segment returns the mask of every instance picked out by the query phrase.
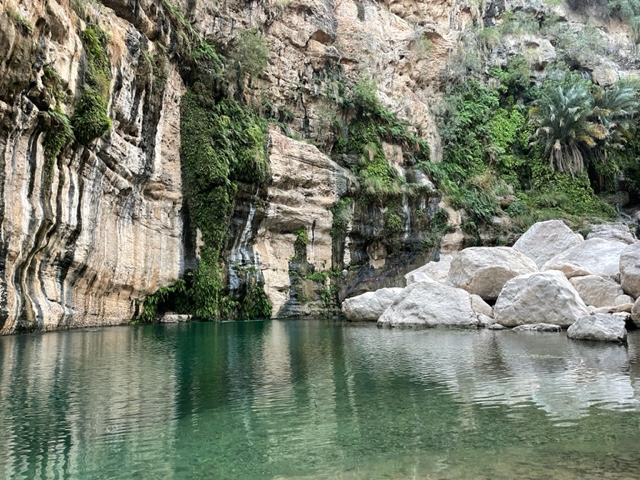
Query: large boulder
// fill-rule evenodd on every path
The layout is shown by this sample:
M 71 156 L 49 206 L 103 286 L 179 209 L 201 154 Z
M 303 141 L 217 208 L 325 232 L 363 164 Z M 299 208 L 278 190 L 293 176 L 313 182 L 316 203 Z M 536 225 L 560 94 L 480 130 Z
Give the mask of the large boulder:
M 610 279 L 595 275 L 588 275 L 586 276 L 574 277 L 569 280 L 570 282 L 578 292 L 583 301 L 588 305 L 592 305 L 596 307 L 602 307 L 616 305 L 616 301 L 619 296 L 623 295 L 623 291 L 619 284 Z
M 353 321 L 376 321 L 388 307 L 398 299 L 403 288 L 384 288 L 373 292 L 369 292 L 344 300 L 342 307 L 342 311 L 347 319 Z
M 607 224 L 591 225 L 591 232 L 587 235 L 587 239 L 597 238 L 618 241 L 628 244 L 634 244 L 637 240 L 634 235 L 630 230 L 628 226 L 624 224 L 616 223 L 618 224 Z
M 476 314 L 471 307 L 471 298 L 469 293 L 464 290 L 438 283 L 418 282 L 405 288 L 400 299 L 386 310 L 378 320 L 378 326 L 432 327 L 440 326 L 471 327 L 477 326 L 479 322 Z
M 517 276 L 538 271 L 535 262 L 523 254 L 509 247 L 471 247 L 462 251 L 452 260 L 447 281 L 452 286 L 463 289 L 473 294 L 477 294 L 485 300 L 492 301 L 496 299 L 504 284 L 509 280 Z
M 582 340 L 605 341 L 621 343 L 626 343 L 627 337 L 627 332 L 625 326 L 625 321 L 619 317 L 609 314 L 594 314 L 596 315 L 585 316 L 580 318 L 568 328 L 567 333 L 568 338 Z
M 619 259 L 620 277 L 623 290 L 628 294 L 636 298 L 640 297 L 640 242 L 637 242 L 626 247 L 622 252 Z
M 516 242 L 513 246 L 514 249 L 524 254 L 533 260 L 539 268 L 552 258 L 559 254 L 576 246 L 584 241 L 583 237 L 579 234 L 573 232 L 569 227 L 559 220 L 551 220 L 543 222 L 539 222 L 531 226 Z
M 493 317 L 493 311 L 492 307 L 485 302 L 480 296 L 471 293 L 471 304 L 472 308 L 476 314 L 480 315 L 484 315 L 488 317 Z
M 627 244 L 622 242 L 602 239 L 598 238 L 594 238 L 585 241 L 567 251 L 557 255 L 543 265 L 542 270 L 558 269 L 561 266 L 571 262 L 589 271 L 594 275 L 607 276 L 616 279 L 620 272 L 619 266 L 620 256 L 623 250 L 627 248 Z
M 442 255 L 438 261 L 432 261 L 421 267 L 410 272 L 405 275 L 406 284 L 407 286 L 420 281 L 434 281 L 442 283 L 446 283 L 451 263 L 453 256 L 449 255 Z
M 494 307 L 494 318 L 496 322 L 506 326 L 514 326 L 539 323 L 548 323 L 565 327 L 574 323 L 577 319 L 589 314 L 587 307 L 577 292 L 561 271 L 554 271 L 536 272 L 513 278 L 505 284 Z

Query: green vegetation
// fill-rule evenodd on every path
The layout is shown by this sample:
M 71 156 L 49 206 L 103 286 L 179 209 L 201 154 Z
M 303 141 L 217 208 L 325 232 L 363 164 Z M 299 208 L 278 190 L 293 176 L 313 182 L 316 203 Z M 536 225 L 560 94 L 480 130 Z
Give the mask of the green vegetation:
M 111 127 L 111 121 L 108 115 L 108 103 L 111 74 L 109 57 L 106 48 L 109 40 L 107 32 L 94 24 L 80 34 L 86 54 L 86 68 L 84 78 L 83 91 L 72 116 L 72 124 L 76 139 L 83 145 L 87 145 L 92 141 L 108 132 Z
M 236 38 L 232 51 L 229 57 L 229 66 L 236 74 L 240 80 L 246 73 L 250 76 L 257 76 L 263 73 L 268 64 L 269 50 L 262 35 L 255 29 L 241 31 Z
M 367 200 L 381 203 L 391 197 L 401 195 L 406 188 L 395 170 L 386 159 L 383 149 L 383 142 L 402 146 L 406 165 L 410 166 L 429 160 L 429 146 L 425 140 L 409 131 L 408 125 L 399 121 L 396 116 L 383 107 L 377 96 L 375 84 L 369 81 L 361 81 L 352 86 L 351 94 L 344 98 L 343 106 L 354 118 L 348 123 L 347 136 L 339 136 L 336 148 L 337 152 L 358 156 L 359 161 L 350 167 L 360 180 L 363 193 Z
M 191 275 L 190 291 L 196 316 L 207 319 L 217 319 L 237 307 L 228 303 L 229 299 L 223 298 L 223 281 L 220 258 L 226 244 L 229 221 L 233 212 L 234 199 L 237 189 L 237 181 L 264 186 L 269 178 L 266 154 L 266 122 L 233 100 L 227 99 L 212 105 L 208 97 L 190 90 L 183 96 L 181 120 L 181 151 L 186 202 L 193 228 L 200 230 L 204 244 L 199 268 Z M 257 305 L 262 301 L 255 300 Z
M 564 22 L 559 22 L 551 15 L 539 19 L 524 11 L 504 14 L 501 25 L 471 33 L 450 65 L 445 103 L 440 116 L 440 130 L 444 145 L 443 165 L 425 165 L 425 169 L 452 200 L 455 207 L 467 211 L 466 231 L 476 231 L 480 225 L 488 224 L 493 216 L 501 213 L 499 197 L 516 194 L 517 201 L 505 204 L 506 213 L 514 219 L 516 226 L 524 229 L 537 220 L 560 217 L 570 219 L 577 225 L 588 218 L 615 218 L 615 210 L 600 200 L 594 193 L 614 190 L 618 181 L 630 176 L 637 163 L 635 149 L 637 134 L 636 124 L 640 108 L 640 90 L 635 82 L 623 81 L 609 88 L 602 88 L 574 70 L 604 52 L 601 34 L 590 26 L 574 31 Z M 504 35 L 517 35 L 531 31 L 551 39 L 564 62 L 547 65 L 543 84 L 534 84 L 530 63 L 538 60 L 522 56 L 511 57 L 505 66 L 487 68 L 491 51 L 501 43 Z M 474 55 L 481 60 L 470 60 Z
M 5 11 L 14 24 L 23 35 L 28 36 L 33 34 L 33 26 L 30 21 L 15 10 L 11 8 L 7 8 Z

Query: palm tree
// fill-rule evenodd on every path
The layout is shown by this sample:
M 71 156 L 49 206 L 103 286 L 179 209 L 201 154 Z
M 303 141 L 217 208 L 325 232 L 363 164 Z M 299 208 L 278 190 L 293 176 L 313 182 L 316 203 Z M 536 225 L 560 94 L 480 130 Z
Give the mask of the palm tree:
M 579 174 L 584 170 L 585 158 L 585 153 L 597 145 L 598 140 L 603 140 L 607 134 L 606 128 L 602 125 L 593 121 L 594 107 L 594 98 L 584 85 L 577 83 L 572 85 L 559 85 L 546 91 L 536 102 L 530 113 L 531 121 L 538 127 L 534 134 L 534 143 L 538 143 L 544 146 L 544 154 L 552 168 L 564 173 Z
M 638 90 L 636 85 L 626 82 L 619 82 L 618 84 L 608 89 L 602 91 L 595 97 L 594 112 L 600 122 L 608 132 L 603 146 L 606 154 L 606 148 L 622 148 L 624 144 L 633 133 L 636 127 L 635 118 L 640 111 L 640 103 L 638 100 Z

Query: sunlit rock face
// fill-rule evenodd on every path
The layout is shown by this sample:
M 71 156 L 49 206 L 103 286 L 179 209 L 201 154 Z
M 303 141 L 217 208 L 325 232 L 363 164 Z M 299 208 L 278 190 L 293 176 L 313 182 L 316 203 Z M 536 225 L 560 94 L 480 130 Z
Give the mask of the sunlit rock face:
M 179 103 L 183 88 L 181 78 L 169 67 L 164 85 L 156 85 L 149 74 L 143 76 L 141 48 L 148 48 L 147 39 L 130 24 L 104 8 L 95 21 L 111 34 L 107 49 L 112 79 L 108 87 L 108 113 L 113 125 L 106 135 L 85 147 L 75 142 L 54 160 L 45 158 L 46 127 L 42 113 L 58 108 L 71 117 L 71 102 L 57 102 L 48 94 L 43 65 L 56 71 L 65 97 L 73 98 L 82 83 L 86 62 L 78 32 L 82 26 L 67 2 L 36 1 L 20 6 L 19 12 L 33 27 L 29 35 L 8 20 L 7 3 L 0 7 L 0 49 L 4 52 L 0 67 L 0 155 L 1 229 L 0 274 L 2 295 L 0 325 L 3 334 L 19 331 L 129 322 L 136 310 L 136 303 L 159 287 L 176 281 L 182 269 L 182 236 L 179 115 Z

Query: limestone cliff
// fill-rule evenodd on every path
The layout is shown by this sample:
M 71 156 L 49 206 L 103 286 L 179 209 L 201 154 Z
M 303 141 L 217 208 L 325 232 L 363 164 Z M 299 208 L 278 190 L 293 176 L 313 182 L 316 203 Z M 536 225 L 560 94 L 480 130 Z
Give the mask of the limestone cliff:
M 404 285 L 402 274 L 435 254 L 447 232 L 443 247 L 452 251 L 463 244 L 460 228 L 447 227 L 447 221 L 459 223 L 460 214 L 446 204 L 418 164 L 442 159 L 442 144 L 436 125 L 437 101 L 461 35 L 474 26 L 499 22 L 504 9 L 552 12 L 579 26 L 587 21 L 563 5 L 550 7 L 543 2 L 439 0 L 421 2 L 414 0 L 263 0 L 259 1 L 151 0 L 0 0 L 0 292 L 0 333 L 128 322 L 141 311 L 144 298 L 197 269 L 206 240 L 205 226 L 193 224 L 189 192 L 184 190 L 184 143 L 180 138 L 184 92 L 198 89 L 198 59 L 211 48 L 229 60 L 215 73 L 229 95 L 271 121 L 266 146 L 269 181 L 254 186 L 247 171 L 224 186 L 230 198 L 226 214 L 215 217 L 227 236 L 216 253 L 221 269 L 222 292 L 232 301 L 243 302 L 248 285 L 264 288 L 275 316 L 315 314 L 330 309 L 335 300 L 373 287 Z M 556 54 L 548 40 L 519 35 L 493 48 L 491 60 L 499 65 L 511 50 L 528 52 L 533 63 L 543 64 Z M 242 35 L 257 32 L 268 48 L 268 62 L 260 72 L 232 64 Z M 377 183 L 369 183 L 361 158 L 364 150 L 386 179 L 384 195 Z M 349 104 L 362 84 L 371 84 L 380 104 Z M 604 81 L 619 76 L 619 65 L 601 62 L 590 69 Z M 627 28 L 608 23 L 609 38 L 628 48 Z M 383 128 L 373 138 L 367 128 L 376 119 Z M 366 121 L 358 123 L 358 110 L 364 108 Z

